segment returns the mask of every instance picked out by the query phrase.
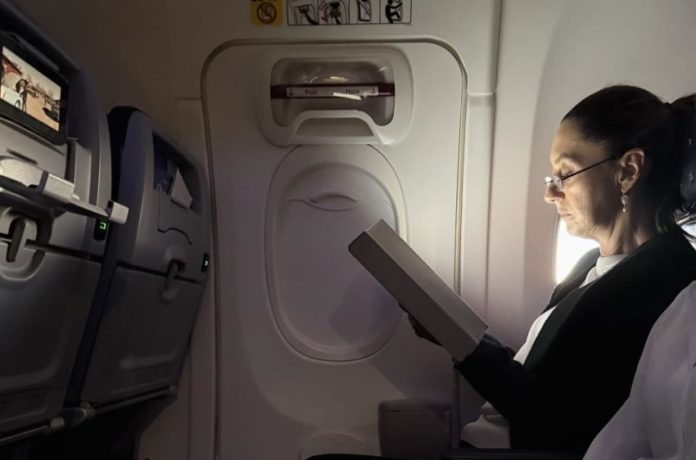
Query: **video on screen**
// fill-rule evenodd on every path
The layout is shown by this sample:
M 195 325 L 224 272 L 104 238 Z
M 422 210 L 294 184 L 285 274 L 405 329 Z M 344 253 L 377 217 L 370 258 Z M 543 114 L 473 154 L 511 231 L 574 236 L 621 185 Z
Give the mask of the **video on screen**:
M 29 64 L 6 47 L 2 47 L 2 78 L 0 88 L 0 99 L 6 103 L 24 112 L 55 131 L 59 131 L 60 115 L 61 87 Z

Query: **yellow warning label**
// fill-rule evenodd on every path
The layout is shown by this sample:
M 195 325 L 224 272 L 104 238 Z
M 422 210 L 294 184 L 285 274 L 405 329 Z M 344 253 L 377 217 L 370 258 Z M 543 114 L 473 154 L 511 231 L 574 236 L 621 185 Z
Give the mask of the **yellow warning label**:
M 284 10 L 283 0 L 250 0 L 250 10 L 252 22 L 256 25 L 279 25 L 283 24 L 283 8 Z

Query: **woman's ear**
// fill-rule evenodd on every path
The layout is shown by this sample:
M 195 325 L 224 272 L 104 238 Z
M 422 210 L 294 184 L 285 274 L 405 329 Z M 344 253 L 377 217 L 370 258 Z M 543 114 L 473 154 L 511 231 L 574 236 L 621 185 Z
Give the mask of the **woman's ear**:
M 628 193 L 633 187 L 643 172 L 645 167 L 645 153 L 642 149 L 637 148 L 626 151 L 618 160 L 619 166 L 619 170 L 617 179 L 622 193 Z

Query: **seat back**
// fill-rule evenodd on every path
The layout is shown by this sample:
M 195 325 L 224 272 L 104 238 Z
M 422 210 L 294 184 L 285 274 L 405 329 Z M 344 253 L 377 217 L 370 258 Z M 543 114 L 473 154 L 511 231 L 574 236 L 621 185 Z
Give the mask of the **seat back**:
M 131 108 L 116 108 L 109 115 L 114 155 L 115 194 L 131 207 L 131 218 L 126 225 L 111 229 L 101 278 L 71 384 L 69 403 L 87 403 L 98 410 L 142 399 L 177 385 L 189 339 L 201 300 L 209 263 L 210 219 L 208 191 L 202 167 L 165 135 L 156 129 L 147 115 Z
M 124 222 L 128 210 L 111 201 L 111 165 L 106 118 L 85 75 L 13 6 L 2 2 L 0 6 L 0 51 L 3 65 L 0 107 L 0 299 L 0 443 L 24 430 L 43 431 L 63 425 L 59 415 L 78 348 L 98 280 L 105 243 L 93 232 L 100 222 Z

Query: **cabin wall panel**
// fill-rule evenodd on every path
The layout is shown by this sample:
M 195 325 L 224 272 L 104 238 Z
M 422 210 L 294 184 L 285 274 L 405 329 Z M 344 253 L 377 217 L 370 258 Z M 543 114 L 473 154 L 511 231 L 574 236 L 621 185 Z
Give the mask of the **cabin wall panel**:
M 66 0 L 56 1 L 34 0 L 15 0 L 21 9 L 79 65 L 86 69 L 96 81 L 105 110 L 117 105 L 133 105 L 147 112 L 160 127 L 176 136 L 177 125 L 175 100 L 172 74 L 179 71 L 184 65 L 182 60 L 175 66 L 170 51 L 168 0 L 154 0 L 140 1 L 128 0 L 116 2 L 104 0 Z

